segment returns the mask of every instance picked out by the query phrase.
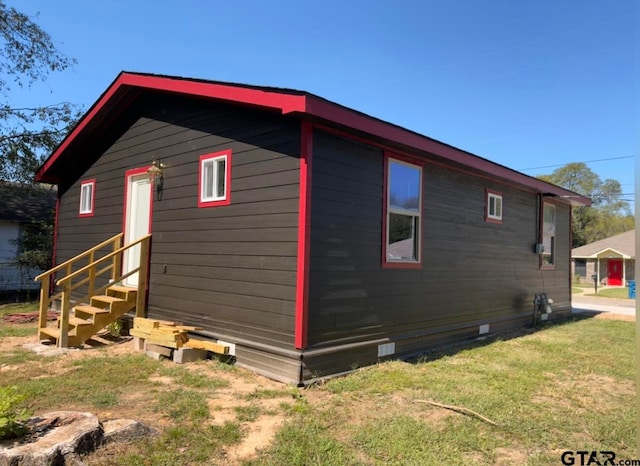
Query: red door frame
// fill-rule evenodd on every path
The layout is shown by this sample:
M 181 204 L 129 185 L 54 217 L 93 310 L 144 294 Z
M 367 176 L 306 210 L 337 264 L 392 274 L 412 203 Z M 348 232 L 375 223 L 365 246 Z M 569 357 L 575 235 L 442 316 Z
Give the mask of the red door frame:
M 623 286 L 623 269 L 622 271 L 623 263 L 623 259 L 608 259 L 607 264 L 607 286 Z M 614 267 L 617 265 L 619 267 Z

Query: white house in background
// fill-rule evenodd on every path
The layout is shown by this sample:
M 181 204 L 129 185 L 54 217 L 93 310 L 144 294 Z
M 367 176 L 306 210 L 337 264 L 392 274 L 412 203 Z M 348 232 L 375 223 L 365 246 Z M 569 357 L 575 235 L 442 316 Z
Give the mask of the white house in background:
M 576 248 L 572 250 L 572 272 L 574 277 L 580 277 L 580 281 L 592 281 L 592 275 L 596 274 L 598 282 L 610 286 L 626 286 L 626 281 L 635 280 L 635 239 L 636 231 L 635 229 Z
M 16 241 L 28 226 L 51 217 L 55 207 L 56 191 L 12 183 L 0 182 L 0 296 L 23 290 L 37 289 L 40 284 L 33 281 L 34 276 L 38 274 L 38 270 L 24 270 L 14 265 L 18 249 Z

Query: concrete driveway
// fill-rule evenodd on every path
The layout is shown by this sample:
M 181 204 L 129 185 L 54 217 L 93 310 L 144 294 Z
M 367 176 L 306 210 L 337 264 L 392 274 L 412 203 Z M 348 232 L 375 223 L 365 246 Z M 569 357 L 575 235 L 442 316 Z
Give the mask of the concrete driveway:
M 605 312 L 624 315 L 635 316 L 636 314 L 636 299 L 603 298 L 584 296 L 585 295 L 574 294 L 572 297 L 572 313 L 591 312 Z

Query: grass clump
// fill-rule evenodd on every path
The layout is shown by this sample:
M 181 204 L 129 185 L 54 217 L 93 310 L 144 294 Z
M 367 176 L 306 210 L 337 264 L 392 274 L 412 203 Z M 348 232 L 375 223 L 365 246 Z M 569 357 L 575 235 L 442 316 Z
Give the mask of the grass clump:
M 210 413 L 206 397 L 202 394 L 196 391 L 179 388 L 178 389 L 163 393 L 159 396 L 157 410 L 162 412 L 173 420 L 178 422 L 187 420 L 192 421 L 200 421 L 210 418 Z
M 195 389 L 208 389 L 213 390 L 226 387 L 230 384 L 224 379 L 210 377 L 203 373 L 192 371 L 184 367 L 174 366 L 176 365 L 163 367 L 160 372 L 163 375 L 173 378 L 177 384 L 183 386 Z
M 258 406 L 251 405 L 247 406 L 238 406 L 233 409 L 236 413 L 236 417 L 239 422 L 251 422 L 256 420 L 260 414 L 264 411 Z
M 64 409 L 70 405 L 85 405 L 89 407 L 97 407 L 114 406 L 117 402 L 120 395 L 140 387 L 148 387 L 148 377 L 157 370 L 157 363 L 143 355 L 124 355 L 116 358 L 99 356 L 70 361 L 67 365 L 60 368 L 60 373 L 50 375 L 46 375 L 46 361 L 42 362 L 37 366 L 29 364 L 25 366 L 32 368 L 31 373 L 40 373 L 45 372 L 44 376 L 25 378 L 25 372 L 14 375 L 11 373 L 19 371 L 10 371 L 9 374 L 15 377 L 14 382 L 19 382 L 22 390 L 34 402 L 34 409 Z
M 284 390 L 264 389 L 257 389 L 252 392 L 244 395 L 244 399 L 248 401 L 263 399 L 271 399 L 285 397 L 291 393 Z
M 342 465 L 346 466 L 362 464 L 348 446 L 334 438 L 325 426 L 319 424 L 313 420 L 304 421 L 300 416 L 295 421 L 288 424 L 277 433 L 274 446 L 270 449 L 269 454 L 258 459 L 246 462 L 245 465 L 252 466 L 271 465 L 276 466 L 285 465 L 302 465 L 327 466 Z
M 221 426 L 184 425 L 172 427 L 166 430 L 164 434 L 155 439 L 149 439 L 138 444 L 136 450 L 119 456 L 114 460 L 116 465 L 127 466 L 165 466 L 222 464 L 224 448 L 237 443 L 242 439 L 242 431 L 238 423 L 228 422 Z

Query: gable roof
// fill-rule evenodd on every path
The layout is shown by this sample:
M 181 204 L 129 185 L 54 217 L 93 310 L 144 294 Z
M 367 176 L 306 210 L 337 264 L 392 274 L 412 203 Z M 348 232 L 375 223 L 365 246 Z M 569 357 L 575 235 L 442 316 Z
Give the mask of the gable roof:
M 61 166 L 76 154 L 82 154 L 82 146 L 106 130 L 110 122 L 114 122 L 123 111 L 132 106 L 140 95 L 147 91 L 172 93 L 279 111 L 283 115 L 310 119 L 314 122 L 328 124 L 334 127 L 373 138 L 387 144 L 404 146 L 411 150 L 429 153 L 450 163 L 454 163 L 535 192 L 554 197 L 560 201 L 577 205 L 590 205 L 591 201 L 586 197 L 508 168 L 444 143 L 327 100 L 307 92 L 290 89 L 253 86 L 215 81 L 198 80 L 181 77 L 127 72 L 122 72 L 87 112 L 75 127 L 36 172 L 36 181 L 58 183 L 64 172 Z
M 56 202 L 56 192 L 52 189 L 48 189 L 38 186 L 33 186 L 7 182 L 0 182 L 0 221 L 6 221 L 27 223 L 31 223 L 52 218 Z
M 572 249 L 572 258 L 595 258 L 601 253 L 610 250 L 621 255 L 626 258 L 635 258 L 635 229 L 585 245 Z

